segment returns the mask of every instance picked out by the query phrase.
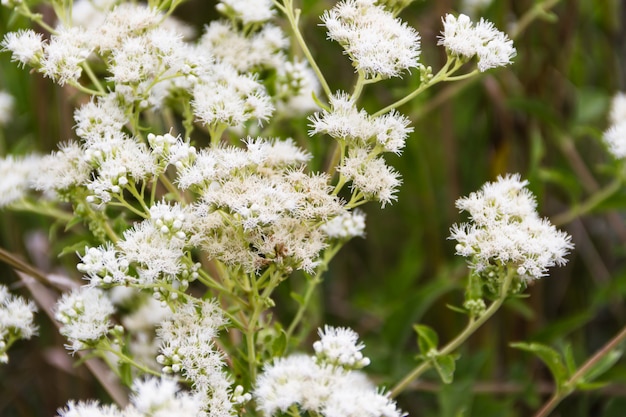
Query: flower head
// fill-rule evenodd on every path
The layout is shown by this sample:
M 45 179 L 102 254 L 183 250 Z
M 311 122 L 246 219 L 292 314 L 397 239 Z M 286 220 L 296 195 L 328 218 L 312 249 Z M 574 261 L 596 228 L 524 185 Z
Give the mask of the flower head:
M 420 37 L 415 29 L 403 22 L 381 6 L 376 5 L 374 0 L 343 0 L 330 10 L 324 13 L 322 20 L 328 31 L 328 37 L 342 45 L 347 55 L 351 58 L 356 69 L 363 72 L 369 77 L 381 76 L 383 78 L 398 76 L 404 71 L 417 66 L 420 53 Z
M 4 363 L 8 362 L 8 356 L 5 352 L 16 339 L 30 339 L 37 331 L 37 327 L 34 323 L 34 313 L 38 310 L 32 301 L 28 301 L 21 297 L 10 294 L 6 286 L 0 284 L 0 363 Z
M 478 60 L 478 69 L 482 72 L 495 67 L 508 65 L 516 54 L 513 43 L 506 34 L 497 30 L 491 22 L 481 19 L 475 26 L 468 16 L 462 14 L 457 17 L 448 13 L 443 19 L 444 29 L 438 43 L 444 46 L 449 54 L 463 57 L 467 59 L 477 56 Z
M 519 276 L 524 280 L 537 279 L 546 275 L 549 267 L 566 264 L 565 257 L 573 247 L 570 235 L 558 230 L 546 219 L 540 218 L 536 211 L 536 202 L 533 195 L 525 188 L 528 183 L 517 174 L 499 178 L 496 182 L 485 184 L 479 191 L 457 200 L 456 205 L 461 211 L 467 211 L 470 215 L 470 223 L 454 225 L 451 230 L 451 239 L 457 240 L 456 250 L 458 254 L 470 258 L 470 266 L 479 273 L 491 266 L 505 266 L 515 268 Z

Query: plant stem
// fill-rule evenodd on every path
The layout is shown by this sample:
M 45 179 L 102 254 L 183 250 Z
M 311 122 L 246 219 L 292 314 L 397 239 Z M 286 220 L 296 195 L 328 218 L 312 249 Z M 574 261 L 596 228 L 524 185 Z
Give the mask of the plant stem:
M 471 318 L 463 331 L 454 339 L 438 352 L 438 355 L 447 355 L 453 352 L 461 345 L 498 310 L 507 297 L 509 288 L 511 284 L 512 280 L 516 273 L 514 268 L 509 268 L 507 274 L 501 287 L 499 296 L 496 300 L 492 302 L 488 309 L 478 318 Z M 395 397 L 401 393 L 411 382 L 432 366 L 432 361 L 424 361 L 403 378 L 390 392 L 390 397 Z
M 557 389 L 550 399 L 544 404 L 540 410 L 536 413 L 534 417 L 547 417 L 561 401 L 575 391 L 578 381 L 582 378 L 599 362 L 607 355 L 615 349 L 622 341 L 626 340 L 626 325 L 615 337 L 608 342 L 581 366 L 562 386 L 566 389 Z
M 588 213 L 612 195 L 619 191 L 622 183 L 621 178 L 616 178 L 603 189 L 599 190 L 583 203 L 573 207 L 566 211 L 554 217 L 554 218 L 551 222 L 553 225 L 558 226 L 568 223 L 584 214 Z
M 293 0 L 285 0 L 281 2 L 275 0 L 274 3 L 278 9 L 282 11 L 286 16 L 292 29 L 297 42 L 308 61 L 312 69 L 315 73 L 328 99 L 332 94 L 332 92 L 320 69 L 312 55 L 298 27 L 298 22 L 300 14 L 300 10 L 296 9 L 294 13 Z

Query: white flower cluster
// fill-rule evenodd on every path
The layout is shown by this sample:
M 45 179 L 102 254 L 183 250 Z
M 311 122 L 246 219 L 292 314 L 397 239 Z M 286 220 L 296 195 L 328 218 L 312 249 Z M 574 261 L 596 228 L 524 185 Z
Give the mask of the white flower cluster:
M 66 407 L 58 410 L 58 417 L 80 417 L 84 416 L 97 417 L 164 417 L 169 416 L 196 417 L 201 415 L 202 403 L 198 397 L 185 391 L 181 391 L 176 382 L 170 379 L 150 377 L 144 380 L 135 380 L 131 389 L 133 393 L 130 398 L 130 404 L 122 410 L 113 405 L 102 405 L 96 401 L 69 401 Z
M 345 369 L 360 369 L 370 364 L 369 358 L 363 356 L 361 350 L 366 346 L 358 341 L 358 334 L 349 328 L 333 327 L 326 325 L 323 330 L 319 328 L 318 333 L 321 339 L 313 343 L 313 347 L 319 362 L 342 367 Z
M 24 298 L 10 294 L 8 288 L 0 283 L 0 363 L 8 363 L 7 349 L 18 339 L 29 339 L 37 333 L 37 327 L 34 323 L 34 313 L 38 310 L 32 301 L 26 301 Z
M 405 71 L 418 66 L 418 59 L 421 52 L 420 47 L 420 37 L 415 29 L 403 22 L 381 6 L 377 5 L 375 0 L 342 0 L 322 16 L 322 20 L 328 31 L 328 38 L 336 41 L 341 44 L 356 69 L 365 73 L 367 77 L 373 78 L 378 76 L 385 78 L 399 76 Z
M 491 68 L 508 65 L 516 54 L 513 43 L 506 34 L 497 30 L 492 23 L 481 18 L 475 25 L 468 16 L 462 14 L 457 17 L 448 13 L 443 19 L 444 29 L 438 43 L 444 46 L 450 55 L 470 59 L 475 56 L 478 58 L 478 69 L 483 72 Z
M 334 218 L 322 225 L 322 230 L 329 238 L 344 239 L 349 239 L 358 236 L 364 236 L 365 232 L 365 214 L 359 210 L 355 210 L 353 211 L 344 213 Z
M 326 417 L 362 416 L 367 417 L 398 417 L 406 415 L 397 408 L 394 401 L 375 387 L 363 373 L 338 365 L 337 362 L 347 358 L 350 363 L 356 360 L 355 364 L 360 361 L 362 366 L 366 366 L 368 361 L 359 354 L 363 345 L 356 342 L 356 334 L 348 329 L 336 329 L 327 326 L 324 332 L 320 331 L 322 339 L 315 349 L 325 353 L 315 358 L 307 355 L 297 354 L 277 359 L 271 365 L 266 365 L 262 373 L 258 378 L 253 394 L 258 410 L 266 416 L 282 415 L 295 405 L 301 410 Z M 339 351 L 346 348 L 345 352 Z
M 626 94 L 619 92 L 612 99 L 609 118 L 610 127 L 604 132 L 603 139 L 611 154 L 617 159 L 622 159 L 626 157 Z
M 547 269 L 555 265 L 564 265 L 567 261 L 565 257 L 573 247 L 570 236 L 566 233 L 558 230 L 546 219 L 540 218 L 536 211 L 536 202 L 534 197 L 526 187 L 528 181 L 521 181 L 519 174 L 501 177 L 495 182 L 486 183 L 479 191 L 457 200 L 456 205 L 460 210 L 469 212 L 471 223 L 455 225 L 451 228 L 451 238 L 458 241 L 456 248 L 457 254 L 470 258 L 470 266 L 479 272 L 491 266 L 504 266 L 516 269 L 518 275 L 525 280 L 537 279 L 547 274 Z
M 272 0 L 221 0 L 216 7 L 216 9 L 230 18 L 238 20 L 245 26 L 262 23 L 272 18 L 274 14 L 274 10 L 272 8 L 273 3 Z
M 347 180 L 352 181 L 352 187 L 357 189 L 369 198 L 373 198 L 381 202 L 383 207 L 388 203 L 396 199 L 395 194 L 400 183 L 399 174 L 385 163 L 384 159 L 378 155 L 384 152 L 401 153 L 405 145 L 406 138 L 414 129 L 408 126 L 409 121 L 406 117 L 394 111 L 378 117 L 372 117 L 363 110 L 358 110 L 355 103 L 345 93 L 339 92 L 330 98 L 331 109 L 316 113 L 310 117 L 310 135 L 325 133 L 345 144 L 348 148 L 347 156 L 337 169 Z
M 64 294 L 57 302 L 55 313 L 55 319 L 61 323 L 60 333 L 68 338 L 70 344 L 65 347 L 73 352 L 86 349 L 96 344 L 100 339 L 105 338 L 112 327 L 109 317 L 115 312 L 115 308 L 105 293 L 97 288 L 83 287 Z
M 157 362 L 163 366 L 163 372 L 181 374 L 192 384 L 194 395 L 201 401 L 203 413 L 198 416 L 225 417 L 234 415 L 233 405 L 230 393 L 232 382 L 229 377 L 223 370 L 225 363 L 223 354 L 216 350 L 214 342 L 219 330 L 226 322 L 221 309 L 215 301 L 203 300 L 197 302 L 189 301 L 181 305 L 177 305 L 177 309 L 171 317 L 163 321 L 158 327 L 157 332 L 158 338 L 161 342 L 160 354 L 157 358 Z
M 32 181 L 39 177 L 40 172 L 42 157 L 35 155 L 30 155 L 23 157 L 16 157 L 12 155 L 8 155 L 0 160 L 0 208 L 7 206 L 25 197 L 30 189 Z

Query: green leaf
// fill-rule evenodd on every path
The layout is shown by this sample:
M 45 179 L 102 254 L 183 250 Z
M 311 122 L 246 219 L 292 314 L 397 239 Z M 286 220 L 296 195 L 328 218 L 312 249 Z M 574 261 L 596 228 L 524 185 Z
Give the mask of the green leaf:
M 286 350 L 287 344 L 287 337 L 286 332 L 282 329 L 277 329 L 278 334 L 274 339 L 272 345 L 272 353 L 276 356 L 283 356 Z
M 299 294 L 295 292 L 291 292 L 290 294 L 291 298 L 295 300 L 301 306 L 305 304 L 304 298 Z
M 58 256 L 59 258 L 69 254 L 75 255 L 78 251 L 82 253 L 85 249 L 85 247 L 91 246 L 89 242 L 85 240 L 81 240 L 81 241 L 63 248 L 63 249 Z
M 593 381 L 601 375 L 610 369 L 621 357 L 624 352 L 620 349 L 616 349 L 618 350 L 613 350 L 604 356 L 587 371 L 581 379 L 576 385 L 578 387 L 580 383 L 588 383 Z
M 446 304 L 446 307 L 451 310 L 455 312 L 460 313 L 466 315 L 468 314 L 468 311 L 465 309 L 461 307 L 458 307 L 450 304 Z
M 552 375 L 558 387 L 561 387 L 565 384 L 569 377 L 569 373 L 560 354 L 555 350 L 548 346 L 538 343 L 531 343 L 519 342 L 510 344 L 510 346 L 533 353 L 546 364 Z
M 452 355 L 440 355 L 433 359 L 433 364 L 443 382 L 446 384 L 449 384 L 453 382 L 454 373 L 455 369 L 455 357 Z
M 573 350 L 570 344 L 567 344 L 564 349 L 564 355 L 565 363 L 567 367 L 569 374 L 572 375 L 576 372 L 577 367 L 573 354 Z
M 420 351 L 423 355 L 427 355 L 431 351 L 437 349 L 438 343 L 438 336 L 436 332 L 431 328 L 427 326 L 417 324 L 413 326 L 418 335 L 418 344 Z

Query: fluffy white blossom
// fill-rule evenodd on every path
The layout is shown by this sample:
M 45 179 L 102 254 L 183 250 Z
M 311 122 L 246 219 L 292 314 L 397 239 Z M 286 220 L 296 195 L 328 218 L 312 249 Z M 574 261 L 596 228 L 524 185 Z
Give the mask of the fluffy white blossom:
M 12 54 L 12 61 L 18 62 L 22 66 L 30 65 L 31 66 L 38 66 L 40 60 L 43 56 L 43 50 L 45 43 L 41 34 L 35 32 L 31 29 L 27 29 L 14 32 L 8 32 L 4 37 L 0 45 L 2 47 L 2 51 L 10 51 Z
M 41 165 L 41 157 L 36 155 L 31 155 L 24 157 L 15 157 L 12 155 L 8 155 L 4 158 L 0 158 L 0 208 L 7 206 L 17 201 L 26 196 L 31 187 L 32 181 L 37 178 L 40 173 Z
M 37 333 L 37 327 L 34 323 L 34 313 L 38 310 L 32 301 L 28 301 L 21 297 L 10 294 L 8 288 L 0 283 L 0 363 L 8 363 L 8 356 L 6 351 L 15 340 L 20 339 L 29 339 Z
M 229 17 L 239 20 L 245 26 L 264 22 L 272 18 L 274 13 L 272 7 L 273 3 L 272 0 L 221 0 L 216 7 L 217 10 Z
M 264 25 L 259 31 L 246 35 L 232 26 L 230 22 L 220 20 L 212 22 L 205 27 L 205 32 L 201 38 L 198 45 L 201 50 L 207 50 L 219 61 L 231 66 L 241 73 L 257 70 L 278 68 L 285 60 L 284 51 L 289 46 L 289 42 L 284 33 L 279 27 L 268 24 Z
M 74 142 L 59 144 L 59 151 L 53 153 L 42 158 L 39 175 L 32 179 L 32 183 L 34 188 L 45 192 L 50 195 L 56 195 L 63 196 L 75 187 L 83 185 L 89 181 L 92 170 L 91 166 L 85 158 L 85 153 L 81 146 Z
M 131 388 L 133 392 L 130 398 L 130 404 L 123 409 L 119 409 L 114 405 L 102 405 L 97 401 L 78 401 L 70 400 L 65 407 L 57 410 L 59 417 L 164 417 L 176 415 L 182 417 L 197 417 L 202 415 L 202 403 L 198 396 L 185 391 L 181 390 L 176 381 L 165 378 L 150 377 L 145 379 L 136 379 Z
M 356 341 L 356 334 L 348 329 L 327 328 L 324 332 L 320 331 L 323 340 L 315 344 L 316 350 L 331 355 L 316 358 L 301 354 L 275 359 L 273 363 L 266 365 L 257 380 L 253 394 L 259 411 L 266 416 L 280 415 L 295 405 L 301 410 L 327 417 L 365 416 L 370 417 L 398 417 L 406 415 L 397 408 L 394 401 L 380 391 L 360 372 L 329 364 L 326 360 L 333 359 L 337 360 L 360 357 L 362 366 L 367 365 L 367 360 L 360 355 L 360 349 L 364 346 Z
M 417 66 L 420 53 L 420 37 L 416 31 L 384 8 L 376 4 L 375 0 L 342 0 L 322 16 L 322 20 L 328 31 L 328 37 L 342 45 L 347 55 L 351 58 L 356 69 L 364 72 L 367 76 L 372 78 L 378 76 L 385 78 L 398 76 L 403 72 Z
M 346 93 L 340 92 L 330 97 L 331 111 L 323 110 L 310 117 L 310 135 L 325 133 L 337 139 L 343 140 L 352 145 L 378 147 L 383 151 L 400 154 L 405 145 L 406 138 L 414 130 L 409 126 L 410 120 L 404 116 L 394 111 L 378 117 L 372 117 L 364 110 L 358 110 L 355 104 Z
M 383 158 L 379 157 L 372 158 L 368 149 L 359 148 L 355 148 L 350 150 L 348 155 L 337 169 L 343 175 L 352 183 L 351 187 L 360 191 L 368 198 L 372 198 L 381 202 L 382 207 L 396 200 L 396 195 L 397 189 L 401 183 L 400 176 L 392 167 L 388 166 Z
M 626 93 L 622 92 L 617 92 L 611 100 L 610 110 L 609 117 L 609 122 L 614 125 L 624 122 L 626 122 Z
M 365 214 L 359 210 L 355 210 L 353 211 L 343 213 L 333 218 L 324 224 L 320 229 L 329 237 L 339 239 L 347 239 L 358 236 L 364 236 L 365 232 Z
M 88 348 L 102 338 L 106 336 L 112 326 L 109 316 L 115 312 L 115 308 L 104 292 L 98 289 L 89 287 L 82 287 L 63 294 L 57 302 L 55 313 L 55 319 L 61 323 L 60 333 L 68 338 L 70 344 L 65 347 L 74 352 Z
M 349 328 L 325 326 L 323 330 L 319 328 L 318 333 L 321 339 L 313 343 L 313 347 L 317 357 L 322 363 L 341 366 L 345 369 L 360 369 L 370 364 L 369 358 L 363 356 L 361 350 L 366 346 L 358 340 L 358 334 Z
M 172 317 L 162 322 L 157 330 L 158 337 L 161 341 L 161 353 L 157 358 L 157 362 L 162 365 L 164 372 L 180 374 L 186 378 L 193 386 L 193 391 L 199 398 L 206 416 L 224 417 L 234 415 L 233 406 L 230 393 L 231 383 L 230 377 L 223 371 L 225 357 L 215 348 L 214 339 L 217 335 L 218 331 L 226 322 L 221 310 L 215 301 L 206 300 L 196 302 L 190 301 L 178 306 Z
M 285 116 L 299 116 L 319 108 L 313 97 L 319 97 L 321 87 L 315 74 L 306 61 L 297 59 L 293 61 L 284 61 L 277 69 L 276 80 L 275 84 L 277 104 L 277 111 Z
M 480 272 L 490 266 L 500 265 L 515 268 L 519 276 L 525 280 L 536 279 L 546 275 L 549 267 L 566 264 L 565 257 L 573 247 L 570 236 L 558 230 L 546 219 L 540 218 L 536 211 L 536 202 L 534 197 L 526 187 L 529 182 L 521 180 L 519 174 L 499 177 L 497 181 L 486 183 L 479 191 L 457 200 L 456 205 L 460 210 L 468 212 L 470 216 L 470 223 L 454 225 L 451 230 L 451 239 L 457 240 L 456 250 L 458 254 L 469 258 L 470 266 Z
M 81 65 L 88 57 L 92 50 L 88 42 L 88 37 L 85 29 L 78 27 L 74 27 L 68 28 L 62 27 L 58 29 L 56 34 L 52 35 L 49 42 L 44 45 L 44 55 L 40 63 L 41 66 L 40 70 L 44 75 L 52 79 L 59 84 L 63 85 L 68 82 L 77 82 L 82 73 L 82 69 Z
M 450 54 L 468 59 L 477 56 L 478 60 L 478 69 L 483 72 L 491 68 L 508 65 L 516 54 L 513 43 L 506 34 L 497 30 L 491 22 L 481 19 L 475 26 L 468 16 L 462 14 L 457 17 L 448 13 L 443 20 L 444 28 L 437 44 L 443 45 Z

